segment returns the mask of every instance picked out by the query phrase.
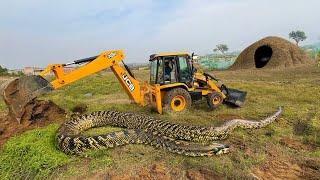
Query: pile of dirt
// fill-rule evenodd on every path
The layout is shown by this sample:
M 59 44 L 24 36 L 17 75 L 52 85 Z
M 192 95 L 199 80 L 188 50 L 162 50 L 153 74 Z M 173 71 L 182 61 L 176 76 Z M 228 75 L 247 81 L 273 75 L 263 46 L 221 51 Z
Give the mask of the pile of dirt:
M 0 115 L 0 146 L 5 143 L 6 140 L 12 136 L 23 133 L 25 131 L 39 127 L 42 127 L 52 123 L 59 123 L 63 122 L 65 115 L 65 111 L 57 105 L 51 101 L 37 100 L 36 99 L 31 102 L 27 104 L 25 108 L 25 112 L 22 117 L 20 125 L 16 119 L 4 114 Z
M 254 43 L 245 49 L 238 57 L 235 62 L 230 68 L 231 70 L 246 69 L 252 69 L 269 68 L 271 69 L 276 68 L 280 68 L 293 67 L 312 63 L 311 59 L 309 58 L 303 50 L 291 42 L 279 37 L 270 36 L 262 39 Z
M 42 94 L 50 91 L 51 90 L 51 86 L 47 86 L 49 82 L 40 76 L 22 76 L 22 77 L 9 80 L 3 83 L 0 88 L 0 93 L 9 110 L 9 115 L 19 121 L 23 120 L 22 119 L 23 114 L 24 116 L 26 110 L 24 107 L 32 101 L 37 97 Z

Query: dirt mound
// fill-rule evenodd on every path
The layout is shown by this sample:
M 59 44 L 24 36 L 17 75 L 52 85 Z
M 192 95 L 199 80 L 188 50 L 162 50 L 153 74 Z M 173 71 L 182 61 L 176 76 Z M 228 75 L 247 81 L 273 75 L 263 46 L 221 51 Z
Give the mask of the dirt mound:
M 0 93 L 9 110 L 9 116 L 16 119 L 17 121 L 21 121 L 23 116 L 27 110 L 24 107 L 40 95 L 45 93 L 51 91 L 51 87 L 49 82 L 40 76 L 22 76 L 22 77 L 9 80 L 3 83 L 0 88 Z
M 33 129 L 37 127 L 41 127 L 45 126 L 54 122 L 58 123 L 62 122 L 65 116 L 65 111 L 51 101 L 37 100 L 33 100 L 32 102 L 26 105 L 25 112 L 22 117 L 20 125 L 16 119 L 4 114 L 0 115 L 0 131 L 2 131 L 0 134 L 0 146 L 9 138 L 12 136 L 23 133 L 27 130 Z
M 312 63 L 311 59 L 308 57 L 304 51 L 294 44 L 282 38 L 278 37 L 274 37 L 270 36 L 272 37 L 267 37 L 256 42 L 251 45 L 244 50 L 238 57 L 235 62 L 230 68 L 232 70 L 245 69 L 268 68 L 281 68 L 292 67 Z

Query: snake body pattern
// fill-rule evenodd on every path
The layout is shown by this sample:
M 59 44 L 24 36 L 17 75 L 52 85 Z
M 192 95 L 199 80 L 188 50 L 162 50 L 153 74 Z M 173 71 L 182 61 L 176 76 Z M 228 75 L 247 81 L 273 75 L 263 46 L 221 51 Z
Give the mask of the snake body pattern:
M 264 127 L 276 120 L 282 114 L 282 109 L 280 106 L 277 111 L 272 115 L 260 121 L 255 121 L 239 119 L 235 119 L 228 121 L 221 126 L 217 127 L 175 124 L 167 121 L 158 120 L 149 116 L 132 113 L 112 111 L 101 111 L 75 116 L 61 125 L 57 131 L 56 138 L 58 148 L 67 154 L 78 154 L 89 149 L 97 149 L 110 148 L 130 144 L 148 144 L 156 147 L 165 149 L 172 152 L 189 156 L 210 156 L 216 154 L 228 153 L 230 147 L 213 141 L 225 139 L 235 128 L 252 129 Z M 125 129 L 118 131 L 95 136 L 85 136 L 80 133 L 91 128 L 105 126 L 107 125 L 125 128 Z

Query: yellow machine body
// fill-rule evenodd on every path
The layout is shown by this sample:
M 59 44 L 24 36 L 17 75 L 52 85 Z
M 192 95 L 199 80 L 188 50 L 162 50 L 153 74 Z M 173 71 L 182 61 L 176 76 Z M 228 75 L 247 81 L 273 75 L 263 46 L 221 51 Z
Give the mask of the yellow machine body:
M 78 60 L 65 64 L 51 64 L 37 76 L 28 76 L 16 80 L 8 85 L 2 94 L 9 109 L 9 111 L 19 122 L 24 112 L 24 107 L 33 99 L 42 94 L 65 86 L 78 80 L 106 69 L 110 68 L 126 93 L 133 102 L 142 106 L 149 105 L 155 108 L 158 113 L 162 114 L 164 110 L 179 112 L 184 110 L 190 107 L 192 102 L 203 97 L 207 98 L 208 105 L 214 109 L 225 100 L 232 100 L 231 102 L 235 104 L 244 102 L 245 94 L 240 91 L 232 91 L 223 86 L 219 85 L 213 81 L 214 77 L 211 76 L 193 68 L 193 62 L 191 56 L 186 52 L 176 52 L 155 54 L 150 56 L 150 82 L 140 83 L 134 76 L 131 71 L 124 63 L 124 54 L 122 50 L 111 50 L 104 52 L 97 56 Z M 168 81 L 165 72 L 167 63 L 171 64 L 171 80 Z M 65 72 L 65 68 L 73 64 L 82 65 L 69 72 Z M 52 71 L 55 77 L 50 83 L 44 77 Z M 187 75 L 187 80 L 180 80 L 180 74 Z M 236 94 L 235 98 L 230 98 L 232 94 Z M 152 76 L 154 80 L 155 78 L 160 80 L 151 81 Z M 172 80 L 173 74 L 176 79 Z M 122 61 L 123 66 L 119 65 Z M 172 68 L 174 64 L 176 69 Z
M 45 75 L 52 71 L 55 75 L 55 79 L 50 82 L 53 88 L 53 89 L 57 89 L 78 80 L 108 68 L 111 68 L 112 71 L 129 97 L 137 104 L 144 104 L 143 95 L 141 91 L 140 82 L 134 78 L 122 67 L 118 64 L 124 59 L 124 53 L 120 50 L 116 50 L 112 51 L 107 51 L 102 53 L 93 60 L 82 66 L 68 73 L 64 73 L 64 64 L 52 64 L 47 67 L 44 71 L 39 74 L 40 76 L 45 77 Z
M 65 64 L 51 64 L 43 71 L 38 75 L 44 77 L 51 71 L 55 74 L 55 79 L 50 82 L 53 89 L 57 89 L 69 84 L 80 79 L 103 70 L 110 68 L 118 80 L 124 90 L 131 100 L 138 104 L 143 106 L 150 105 L 156 109 L 158 113 L 163 114 L 164 98 L 169 90 L 176 88 L 180 88 L 184 89 L 188 92 L 192 93 L 194 92 L 200 94 L 205 97 L 214 92 L 218 92 L 221 97 L 221 101 L 226 98 L 226 94 L 224 94 L 219 86 L 213 81 L 209 79 L 200 71 L 192 74 L 194 82 L 188 85 L 186 83 L 178 82 L 167 84 L 159 84 L 161 83 L 151 84 L 145 81 L 142 85 L 137 79 L 135 79 L 129 69 L 122 66 L 120 66 L 120 62 L 124 60 L 124 55 L 122 50 L 113 50 L 109 51 L 106 51 L 93 58 L 85 64 L 66 74 L 64 70 Z M 186 52 L 171 52 L 169 53 L 158 53 L 151 58 L 179 56 L 191 56 Z M 173 111 L 181 111 L 184 104 L 174 107 L 174 100 L 183 100 L 181 95 L 173 98 L 171 105 Z M 199 87 L 197 82 L 198 81 L 206 82 L 206 87 Z M 183 103 L 187 102 L 181 101 Z

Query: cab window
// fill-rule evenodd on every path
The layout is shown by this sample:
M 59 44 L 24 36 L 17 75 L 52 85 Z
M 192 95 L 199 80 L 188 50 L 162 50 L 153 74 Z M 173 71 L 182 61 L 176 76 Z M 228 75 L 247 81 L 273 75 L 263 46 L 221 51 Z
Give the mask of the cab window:
M 157 71 L 157 79 L 156 84 L 163 84 L 164 82 L 164 75 L 163 62 L 162 58 L 159 57 L 157 61 L 158 62 L 157 65 L 158 66 Z
M 153 61 L 151 61 L 150 68 L 150 84 L 154 84 L 156 83 L 157 71 L 157 61 L 155 60 Z
M 180 80 L 181 82 L 185 82 L 189 81 L 191 77 L 190 74 L 190 70 L 187 57 L 181 56 L 178 57 L 179 67 L 179 74 Z

